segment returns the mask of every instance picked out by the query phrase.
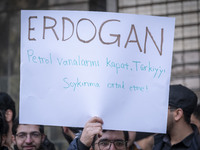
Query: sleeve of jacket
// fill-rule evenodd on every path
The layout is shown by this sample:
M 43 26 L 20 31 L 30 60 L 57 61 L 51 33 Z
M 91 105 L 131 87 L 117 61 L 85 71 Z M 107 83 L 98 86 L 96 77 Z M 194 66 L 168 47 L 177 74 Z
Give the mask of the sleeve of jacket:
M 162 150 L 163 142 L 162 141 L 164 140 L 162 140 L 164 136 L 164 134 L 158 134 L 154 136 L 154 145 L 152 149 L 153 150 Z
M 70 144 L 67 150 L 88 150 L 91 148 L 89 147 L 88 147 L 81 142 L 80 139 L 81 138 L 75 138 Z

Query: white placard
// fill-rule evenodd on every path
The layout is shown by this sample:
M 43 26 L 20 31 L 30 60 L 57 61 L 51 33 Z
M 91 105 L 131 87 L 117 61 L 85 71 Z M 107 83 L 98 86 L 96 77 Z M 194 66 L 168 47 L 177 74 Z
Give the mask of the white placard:
M 174 18 L 127 14 L 99 12 L 75 11 L 22 10 L 21 13 L 21 59 L 20 82 L 20 123 L 82 127 L 91 116 L 100 116 L 104 121 L 103 129 L 111 129 L 137 131 L 166 133 L 168 97 L 171 69 L 175 20 Z

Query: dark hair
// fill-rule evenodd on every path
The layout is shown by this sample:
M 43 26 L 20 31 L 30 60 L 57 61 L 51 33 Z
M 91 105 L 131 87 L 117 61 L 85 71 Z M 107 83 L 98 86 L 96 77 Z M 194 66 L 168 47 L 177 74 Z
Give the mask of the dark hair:
M 184 117 L 184 121 L 185 119 L 186 123 L 190 124 L 190 122 L 191 114 L 188 114 L 186 111 L 185 113 L 183 109 Z
M 3 116 L 1 112 L 0 113 L 0 146 L 1 148 L 2 138 L 4 125 Z
M 194 110 L 193 114 L 200 122 L 200 104 L 198 104 L 196 108 Z
M 181 108 L 183 111 L 185 123 L 190 124 L 190 120 L 191 114 L 192 114 L 194 110 L 197 105 L 197 95 L 190 89 L 180 84 L 176 85 L 170 85 L 169 98 L 169 106 L 173 106 L 177 108 Z
M 13 124 L 12 129 L 12 133 L 15 137 L 16 135 L 18 126 L 20 125 L 19 122 L 18 116 L 14 121 Z M 41 134 L 44 134 L 44 126 L 42 125 L 37 125 L 39 126 L 39 130 Z
M 7 123 L 5 119 L 4 112 L 3 114 L 1 110 L 0 112 L 0 148 L 1 146 L 2 140 L 2 136 L 7 134 L 8 130 L 8 128 L 9 128 Z
M 191 114 L 186 111 L 185 111 L 181 108 L 183 111 L 184 119 L 187 124 L 191 124 L 190 123 Z M 179 108 L 172 106 L 171 107 L 170 105 L 170 110 L 174 110 Z
M 124 135 L 124 140 L 126 141 L 126 145 L 127 147 L 127 143 L 129 139 L 129 135 L 128 131 L 122 131 Z M 96 139 L 97 141 L 97 136 L 95 136 L 92 143 L 93 150 L 94 150 L 95 144 Z M 112 130 L 103 130 L 103 134 L 104 133 L 108 131 L 112 131 Z M 113 130 L 113 132 L 114 131 L 116 130 Z
M 11 97 L 6 93 L 4 92 L 0 92 L 0 110 L 1 110 L 5 112 L 9 109 L 12 111 L 13 115 L 12 120 L 14 120 L 16 115 L 15 104 L 15 103 Z

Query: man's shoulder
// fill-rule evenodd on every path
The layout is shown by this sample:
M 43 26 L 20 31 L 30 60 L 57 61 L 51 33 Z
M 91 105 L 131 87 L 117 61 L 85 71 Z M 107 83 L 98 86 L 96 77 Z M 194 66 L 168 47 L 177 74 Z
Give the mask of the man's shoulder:
M 164 134 L 158 134 L 154 136 L 154 145 L 152 150 L 162 150 L 162 149 L 164 145 L 166 141 L 167 143 L 171 141 L 168 140 L 170 140 L 168 136 Z M 200 134 L 196 132 L 195 131 L 193 135 L 192 138 L 190 134 L 190 142 L 191 140 L 190 144 L 191 143 L 188 150 L 200 150 Z

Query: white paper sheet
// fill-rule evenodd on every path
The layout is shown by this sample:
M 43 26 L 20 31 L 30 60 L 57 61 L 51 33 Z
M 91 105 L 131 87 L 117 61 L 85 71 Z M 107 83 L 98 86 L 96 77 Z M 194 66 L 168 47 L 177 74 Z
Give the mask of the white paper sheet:
M 97 12 L 78 11 L 30 10 L 23 10 L 21 13 L 21 59 L 20 82 L 20 123 L 82 127 L 91 116 L 100 116 L 104 121 L 103 129 L 110 129 L 166 133 L 168 98 L 171 68 L 175 22 L 174 18 L 115 13 Z

